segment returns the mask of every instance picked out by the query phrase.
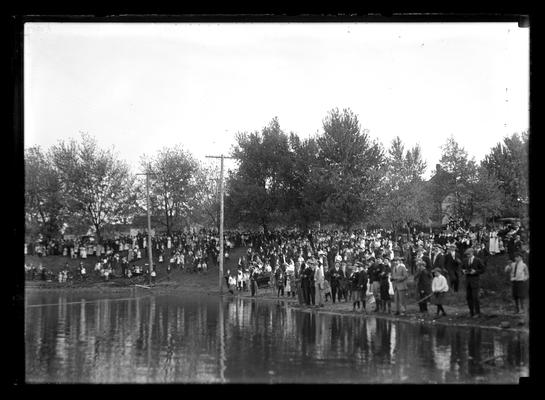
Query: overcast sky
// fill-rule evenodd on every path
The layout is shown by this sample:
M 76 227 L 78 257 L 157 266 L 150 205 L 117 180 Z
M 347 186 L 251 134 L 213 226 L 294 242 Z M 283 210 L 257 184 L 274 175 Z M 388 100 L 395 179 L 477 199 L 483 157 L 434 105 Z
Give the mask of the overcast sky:
M 276 115 L 283 130 L 306 137 L 321 132 L 323 119 L 332 108 L 349 108 L 358 115 L 362 127 L 386 146 L 398 134 L 408 147 L 419 143 L 430 171 L 440 159 L 440 147 L 451 134 L 478 162 L 504 136 L 529 129 L 529 28 L 520 28 L 514 23 L 141 23 L 25 23 L 25 147 L 40 145 L 45 149 L 63 139 L 79 136 L 79 132 L 89 132 L 104 148 L 113 146 L 136 170 L 141 154 L 152 154 L 162 147 L 180 143 L 201 160 L 208 154 L 228 154 L 236 132 L 261 130 Z

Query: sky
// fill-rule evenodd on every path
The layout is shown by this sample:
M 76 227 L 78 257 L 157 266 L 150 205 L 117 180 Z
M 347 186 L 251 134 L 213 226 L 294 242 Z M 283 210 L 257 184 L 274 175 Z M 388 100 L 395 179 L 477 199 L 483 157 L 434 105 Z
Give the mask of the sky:
M 293 132 L 304 138 L 321 133 L 323 120 L 332 108 L 349 108 L 358 116 L 362 129 L 388 147 L 395 136 L 399 136 L 408 148 L 419 144 L 428 167 L 427 176 L 440 160 L 441 148 L 451 134 L 478 162 L 505 136 L 529 129 L 529 28 L 519 28 L 516 23 L 26 23 L 24 30 L 24 148 L 37 145 L 46 149 L 62 140 L 79 137 L 80 132 L 88 132 L 105 148 L 112 148 L 136 170 L 142 157 L 148 157 L 164 147 L 180 144 L 205 163 L 212 163 L 205 155 L 229 154 L 237 132 L 258 132 L 276 116 L 285 133 Z

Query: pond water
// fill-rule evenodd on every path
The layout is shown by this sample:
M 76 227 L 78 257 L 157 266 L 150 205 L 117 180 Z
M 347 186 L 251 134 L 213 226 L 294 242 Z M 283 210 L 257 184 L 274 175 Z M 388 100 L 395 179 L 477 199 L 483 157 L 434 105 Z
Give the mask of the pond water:
M 290 308 L 281 302 L 234 298 L 221 300 L 217 297 L 191 294 L 149 296 L 141 289 L 126 294 L 113 296 L 66 293 L 54 291 L 27 291 L 25 298 L 25 375 L 27 383 L 341 383 L 518 383 L 519 377 L 529 375 L 528 334 L 477 328 L 418 325 L 372 317 L 367 318 L 314 313 Z

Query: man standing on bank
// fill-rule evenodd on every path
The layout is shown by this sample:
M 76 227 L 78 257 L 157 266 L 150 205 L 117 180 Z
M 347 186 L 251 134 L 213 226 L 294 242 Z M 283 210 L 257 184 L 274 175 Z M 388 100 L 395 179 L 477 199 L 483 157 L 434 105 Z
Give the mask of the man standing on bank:
M 480 316 L 479 292 L 480 286 L 480 276 L 484 271 L 484 264 L 480 259 L 474 256 L 474 249 L 470 247 L 466 250 L 467 258 L 463 261 L 462 272 L 465 276 L 466 280 L 466 298 L 471 317 L 476 318 Z
M 515 261 L 507 265 L 505 269 L 505 272 L 510 274 L 510 278 L 512 286 L 512 294 L 515 304 L 516 309 L 515 313 L 524 312 L 524 300 L 527 296 L 528 292 L 528 285 L 529 273 L 527 265 L 523 261 L 521 252 L 515 252 L 514 257 Z
M 395 257 L 393 261 L 393 265 L 391 278 L 392 284 L 394 290 L 394 294 L 396 310 L 395 314 L 398 315 L 402 312 L 405 313 L 406 311 L 406 293 L 408 288 L 407 284 L 408 276 L 408 271 L 404 264 L 401 261 L 400 257 Z
M 459 280 L 459 272 L 460 266 L 462 262 L 456 251 L 456 245 L 452 243 L 447 246 L 448 250 L 444 257 L 444 267 L 448 274 L 449 286 L 453 288 L 454 292 L 458 292 Z

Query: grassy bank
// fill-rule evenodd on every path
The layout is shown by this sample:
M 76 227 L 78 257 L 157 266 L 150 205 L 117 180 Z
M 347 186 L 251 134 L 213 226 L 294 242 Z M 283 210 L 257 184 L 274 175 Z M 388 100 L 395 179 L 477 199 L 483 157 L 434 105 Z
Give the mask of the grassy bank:
M 514 314 L 509 281 L 503 270 L 509 259 L 504 255 L 497 255 L 489 259 L 486 273 L 481 278 L 482 287 L 481 306 L 482 317 L 476 319 L 470 318 L 465 299 L 464 280 L 458 293 L 449 292 L 445 307 L 448 316 L 435 319 L 435 306 L 429 305 L 429 315 L 419 313 L 414 286 L 414 282 L 410 281 L 407 303 L 407 314 L 398 316 L 372 312 L 371 307 L 367 306 L 367 312 L 352 312 L 352 302 L 326 302 L 323 308 L 300 306 L 296 298 L 278 297 L 272 288 L 259 289 L 256 298 L 260 300 L 285 301 L 291 306 L 314 312 L 343 314 L 374 315 L 384 318 L 406 320 L 419 323 L 496 327 L 506 329 L 528 330 L 528 315 Z M 42 265 L 56 275 L 68 262 L 68 269 L 76 278 L 71 282 L 59 283 L 55 280 L 45 282 L 40 280 L 26 281 L 26 288 L 105 291 L 124 290 L 139 285 L 147 286 L 150 278 L 146 276 L 127 278 L 112 277 L 107 281 L 92 273 L 97 257 L 90 257 L 86 260 L 74 260 L 60 256 L 39 257 L 35 256 L 25 256 L 25 263 L 32 265 Z M 219 287 L 218 265 L 209 266 L 208 273 L 195 273 L 174 269 L 168 276 L 166 272 L 166 265 L 157 264 L 157 281 L 149 290 L 156 294 L 185 291 L 194 291 L 211 294 L 219 294 Z M 233 251 L 230 259 L 225 262 L 224 269 L 236 270 L 236 262 L 245 249 L 238 248 Z M 83 261 L 90 274 L 84 282 L 79 279 L 79 261 Z M 251 298 L 249 290 L 226 295 Z M 140 259 L 131 264 L 144 266 L 148 259 Z

